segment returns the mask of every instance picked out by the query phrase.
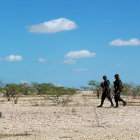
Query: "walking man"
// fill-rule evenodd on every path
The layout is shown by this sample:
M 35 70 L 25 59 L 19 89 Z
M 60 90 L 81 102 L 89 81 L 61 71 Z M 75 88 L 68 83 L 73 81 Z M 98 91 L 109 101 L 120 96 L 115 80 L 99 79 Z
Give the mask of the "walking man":
M 114 82 L 114 94 L 116 105 L 115 107 L 120 107 L 118 105 L 118 101 L 122 101 L 123 102 L 123 106 L 125 106 L 127 104 L 126 101 L 123 100 L 120 96 L 120 94 L 122 90 L 123 86 L 122 85 L 122 81 L 120 79 L 118 74 L 117 74 L 114 76 L 116 80 Z
M 106 76 L 103 76 L 104 82 L 101 83 L 102 91 L 103 91 L 101 99 L 101 104 L 98 106 L 96 107 L 102 107 L 105 99 L 107 97 L 111 104 L 111 107 L 114 107 L 111 96 L 110 95 L 110 88 L 109 87 L 110 83 L 109 79 L 108 81 Z

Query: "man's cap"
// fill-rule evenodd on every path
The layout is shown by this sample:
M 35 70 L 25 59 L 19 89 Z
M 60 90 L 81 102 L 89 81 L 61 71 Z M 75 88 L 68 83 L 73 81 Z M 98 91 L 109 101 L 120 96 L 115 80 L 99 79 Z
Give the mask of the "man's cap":
M 119 74 L 115 74 L 114 77 L 119 77 Z
M 106 74 L 105 76 L 104 74 L 103 78 L 107 78 Z

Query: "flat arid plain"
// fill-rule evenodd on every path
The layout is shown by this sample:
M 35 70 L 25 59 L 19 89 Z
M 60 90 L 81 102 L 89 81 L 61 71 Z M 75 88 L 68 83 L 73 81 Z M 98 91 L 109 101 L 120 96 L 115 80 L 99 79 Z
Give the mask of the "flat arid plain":
M 7 102 L 7 99 L 1 96 L 0 99 L 0 111 L 2 112 L 2 116 L 0 119 L 0 139 L 3 140 L 140 140 L 140 99 L 133 99 L 132 97 L 122 96 L 129 103 L 124 108 L 120 102 L 119 108 L 110 108 L 110 102 L 106 99 L 103 108 L 97 108 L 96 106 L 100 104 L 100 99 L 97 99 L 93 93 L 89 91 L 82 91 L 78 92 L 70 98 L 70 102 L 66 105 L 59 104 L 59 105 L 53 103 L 53 102 L 49 97 L 41 96 L 32 96 L 20 97 L 18 103 L 14 104 L 12 100 Z

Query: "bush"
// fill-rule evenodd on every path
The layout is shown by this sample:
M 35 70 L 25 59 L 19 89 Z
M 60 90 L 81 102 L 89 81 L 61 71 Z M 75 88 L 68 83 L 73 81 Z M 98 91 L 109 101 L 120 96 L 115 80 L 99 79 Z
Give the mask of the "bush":
M 56 86 L 51 83 L 41 83 L 41 84 L 34 82 L 31 83 L 33 89 L 37 91 L 37 94 L 52 94 L 49 92 L 52 92 L 53 88 L 56 88 L 54 87 Z
M 94 80 L 90 80 L 88 83 L 88 85 L 92 86 L 91 90 L 95 90 L 97 93 L 97 98 L 99 99 L 100 94 L 102 87 L 101 89 L 101 85 L 100 82 L 98 82 Z
M 7 98 L 9 102 L 12 97 L 14 99 L 14 103 L 17 104 L 18 99 L 20 94 L 19 95 L 20 91 L 19 86 L 16 84 L 6 84 L 5 87 L 5 95 Z
M 20 93 L 22 93 L 24 95 L 28 95 L 34 92 L 32 85 L 29 83 L 21 83 L 18 85 Z

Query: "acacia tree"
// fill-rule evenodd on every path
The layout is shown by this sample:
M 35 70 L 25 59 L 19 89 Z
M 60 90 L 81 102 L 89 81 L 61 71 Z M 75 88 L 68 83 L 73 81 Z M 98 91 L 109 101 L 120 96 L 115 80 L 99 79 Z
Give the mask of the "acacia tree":
M 69 102 L 71 97 L 75 94 L 77 90 L 74 88 L 66 88 L 64 92 L 65 96 L 63 97 L 62 95 L 62 102 L 63 106 L 68 105 L 68 101 Z
M 123 83 L 122 94 L 126 95 L 130 95 L 134 86 L 134 84 L 132 83 Z
M 76 89 L 75 88 L 71 88 L 57 87 L 53 87 L 50 93 L 53 97 L 53 100 L 55 104 L 56 102 L 59 106 L 60 102 L 63 106 L 67 105 L 70 100 L 70 98 L 75 92 L 76 94 Z
M 132 95 L 135 100 L 136 96 L 140 95 L 140 85 L 135 86 L 135 84 L 132 89 Z
M 94 80 L 90 80 L 88 83 L 88 85 L 92 86 L 92 88 L 91 89 L 96 91 L 97 93 L 97 98 L 99 99 L 100 92 L 101 90 L 101 86 L 100 82 L 98 82 Z
M 60 102 L 59 97 L 65 94 L 65 88 L 63 87 L 56 87 L 52 89 L 51 95 L 53 96 L 54 102 L 57 102 L 55 103 L 60 104 Z
M 41 94 L 41 88 L 39 83 L 35 82 L 31 82 L 31 84 L 34 90 L 35 89 L 37 92 L 37 94 Z
M 32 82 L 31 84 L 34 90 L 35 89 L 37 92 L 37 94 L 50 94 L 50 92 L 51 92 L 54 87 L 55 89 L 55 86 L 51 83 L 40 83 Z
M 19 86 L 16 84 L 7 84 L 6 83 L 5 88 L 6 93 L 5 93 L 8 100 L 9 102 L 12 97 L 14 99 L 14 103 L 17 104 L 18 99 L 20 95 L 20 93 Z
M 2 92 L 4 88 L 4 85 L 3 81 L 0 81 L 0 92 Z
M 25 95 L 29 95 L 29 94 L 34 92 L 34 90 L 31 84 L 29 83 L 20 83 L 18 86 L 21 93 Z

